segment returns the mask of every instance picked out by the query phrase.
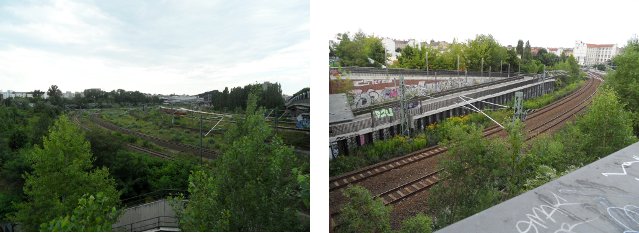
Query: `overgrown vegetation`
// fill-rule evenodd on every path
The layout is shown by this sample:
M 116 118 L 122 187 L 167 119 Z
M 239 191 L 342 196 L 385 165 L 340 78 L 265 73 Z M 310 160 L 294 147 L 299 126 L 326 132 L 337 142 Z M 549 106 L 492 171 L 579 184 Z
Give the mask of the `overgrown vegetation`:
M 341 210 L 339 217 L 337 220 L 339 225 L 336 229 L 336 232 L 344 233 L 367 232 L 374 232 L 385 233 L 392 232 L 390 224 L 390 215 L 392 207 L 384 205 L 381 200 L 374 198 L 368 190 L 360 186 L 355 185 L 344 190 L 344 195 L 349 201 Z M 404 221 L 398 233 L 406 233 L 413 232 L 428 233 L 432 232 L 432 220 L 427 216 L 423 214 L 419 214 Z
M 564 87 L 547 94 L 541 96 L 536 98 L 524 101 L 523 106 L 524 109 L 537 109 L 552 103 L 572 93 L 576 90 L 583 86 L 586 83 L 583 81 L 578 81 L 570 84 Z
M 559 132 L 551 136 L 542 136 L 530 142 L 530 150 L 524 152 L 515 148 L 521 148 L 521 140 L 513 140 L 513 133 L 518 131 L 510 131 L 510 140 L 479 138 L 479 129 L 472 127 L 468 130 L 456 129 L 451 140 L 446 143 L 449 149 L 445 158 L 440 163 L 445 172 L 446 180 L 437 184 L 431 191 L 429 198 L 429 213 L 435 216 L 435 227 L 440 228 L 469 216 L 517 195 L 527 190 L 532 189 L 579 167 L 583 166 L 637 141 L 637 139 L 632 133 L 630 114 L 624 110 L 619 98 L 614 91 L 607 87 L 599 90 L 586 114 L 566 126 Z
M 635 39 L 629 41 L 623 53 L 620 54 L 613 58 L 613 62 L 616 66 L 616 69 L 605 76 L 606 82 L 605 84 L 615 90 L 621 98 L 621 102 L 625 104 L 624 108 L 632 113 L 634 125 L 633 123 L 634 134 L 639 136 L 639 41 Z
M 376 141 L 373 143 L 354 150 L 352 155 L 346 156 L 340 156 L 330 161 L 329 166 L 330 176 L 336 176 L 356 169 L 410 153 L 438 144 L 442 140 L 447 138 L 451 129 L 464 125 L 475 124 L 487 127 L 494 123 L 480 113 L 474 113 L 465 116 L 448 118 L 441 123 L 429 125 L 424 132 L 416 134 L 412 137 L 397 135 L 389 139 Z M 485 111 L 494 119 L 500 120 L 510 119 L 511 112 L 507 111 Z
M 200 162 L 177 155 L 174 160 L 166 160 L 126 150 L 125 143 L 134 143 L 149 147 L 157 147 L 143 140 L 93 127 L 89 131 L 81 130 L 66 116 L 59 117 L 62 111 L 62 106 L 52 104 L 53 100 L 18 98 L 3 99 L 0 108 L 0 186 L 0 223 L 10 222 L 21 226 L 20 230 L 108 231 L 119 213 L 117 209 L 122 207 L 121 200 L 132 198 L 136 200 L 152 201 L 156 198 L 144 194 L 165 190 L 188 190 L 191 171 L 202 170 L 194 167 Z M 229 174 L 237 174 L 238 179 L 243 177 L 247 184 L 236 190 L 245 190 L 243 195 L 238 195 L 236 199 L 228 199 L 227 206 L 235 206 L 239 203 L 248 203 L 245 198 L 254 198 L 253 204 L 261 202 L 269 204 L 272 209 L 259 208 L 260 217 L 234 214 L 230 223 L 244 226 L 245 221 L 271 221 L 271 227 L 279 223 L 271 220 L 288 218 L 293 224 L 275 226 L 268 229 L 295 230 L 304 230 L 309 228 L 307 215 L 310 205 L 310 184 L 309 163 L 293 155 L 292 150 L 276 137 L 260 137 L 258 133 L 272 135 L 269 124 L 265 124 L 261 127 L 253 127 L 258 119 L 264 119 L 263 110 L 252 115 L 252 120 L 243 120 L 243 129 L 229 123 L 230 131 L 242 134 L 243 142 L 238 135 L 234 140 L 219 141 L 225 145 L 235 145 L 235 149 L 227 149 L 228 153 L 240 157 L 245 155 L 259 156 L 259 159 L 245 157 L 235 162 L 233 168 L 221 169 Z M 80 121 L 88 122 L 89 112 L 71 113 L 80 116 Z M 251 149 L 239 146 L 250 141 L 254 145 Z M 261 185 L 254 186 L 256 178 L 267 182 Z M 126 114 L 130 121 L 135 122 L 136 118 Z M 251 174 L 241 172 L 244 167 L 253 164 L 245 170 Z M 274 202 L 262 198 L 271 195 Z M 275 165 L 263 167 L 267 162 Z M 229 208 L 234 213 L 238 213 L 237 209 Z M 219 168 L 223 165 L 210 165 Z M 216 161 L 212 164 L 223 164 Z
M 105 205 L 109 208 L 114 207 L 119 203 L 119 194 L 115 187 L 115 181 L 110 177 L 107 169 L 103 168 L 93 169 L 92 162 L 92 156 L 89 143 L 85 140 L 81 131 L 69 121 L 65 115 L 56 120 L 49 133 L 43 140 L 43 147 L 36 145 L 31 151 L 26 153 L 26 158 L 33 170 L 25 175 L 24 192 L 26 200 L 15 205 L 17 212 L 9 217 L 15 222 L 21 223 L 21 230 L 34 231 L 39 229 L 41 224 L 46 223 L 55 218 L 71 212 L 80 198 L 87 193 L 103 193 L 108 201 Z
M 307 163 L 301 163 L 294 154 L 292 148 L 283 144 L 282 140 L 275 136 L 263 116 L 263 109 L 257 109 L 257 95 L 249 95 L 245 117 L 237 120 L 237 124 L 231 126 L 225 134 L 221 155 L 212 164 L 195 169 L 189 177 L 189 202 L 185 205 L 180 201 L 175 203 L 182 231 L 264 231 L 309 230 L 308 219 L 300 218 L 300 209 L 309 207 L 309 169 Z

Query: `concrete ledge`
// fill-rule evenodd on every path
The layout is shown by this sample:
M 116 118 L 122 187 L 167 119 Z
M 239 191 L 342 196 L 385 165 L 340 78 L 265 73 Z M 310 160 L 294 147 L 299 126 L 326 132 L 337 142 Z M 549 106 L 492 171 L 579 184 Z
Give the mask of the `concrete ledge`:
M 604 233 L 619 232 L 639 232 L 639 143 L 635 143 L 608 156 L 548 183 L 458 222 L 438 231 L 439 233 L 468 232 L 489 232 L 493 233 L 506 232 L 530 233 L 537 232 L 600 232 Z

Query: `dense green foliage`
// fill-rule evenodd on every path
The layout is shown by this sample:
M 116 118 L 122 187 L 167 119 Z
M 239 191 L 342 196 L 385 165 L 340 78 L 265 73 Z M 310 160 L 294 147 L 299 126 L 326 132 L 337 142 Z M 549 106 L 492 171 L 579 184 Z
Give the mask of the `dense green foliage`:
M 243 87 L 234 87 L 229 90 L 227 86 L 223 91 L 215 90 L 199 94 L 198 96 L 210 102 L 213 106 L 213 110 L 226 111 L 232 111 L 239 112 L 247 107 L 247 99 L 250 92 L 257 90 L 259 90 L 259 95 L 258 106 L 264 107 L 268 109 L 278 108 L 283 110 L 284 102 L 282 95 L 281 85 L 278 83 L 266 83 L 262 84 L 250 84 Z
M 508 72 L 509 66 L 511 72 L 518 72 L 521 65 L 521 71 L 527 73 L 540 73 L 544 70 L 544 66 L 552 66 L 567 59 L 565 56 L 558 56 L 542 48 L 534 55 L 529 41 L 524 42 L 519 40 L 516 49 L 509 49 L 499 43 L 490 35 L 480 34 L 464 43 L 460 43 L 455 40 L 444 50 L 426 45 L 417 47 L 408 45 L 402 49 L 393 67 L 413 69 L 426 69 L 426 63 L 429 70 L 452 70 L 494 72 Z M 384 49 L 381 43 L 381 39 L 358 32 L 352 41 L 347 33 L 337 35 L 339 43 L 331 42 L 329 57 L 339 57 L 337 64 L 341 66 L 357 66 L 380 67 L 380 64 L 385 64 L 383 57 Z M 372 64 L 366 59 L 369 57 L 376 61 Z
M 577 126 L 582 133 L 589 136 L 582 139 L 583 148 L 587 150 L 588 157 L 595 158 L 607 155 L 630 144 L 636 140 L 632 133 L 632 122 L 630 113 L 624 109 L 624 104 L 620 103 L 620 99 L 616 93 L 612 90 L 607 88 L 601 88 L 598 93 L 587 112 L 578 122 Z
M 385 206 L 381 200 L 373 197 L 369 190 L 357 185 L 346 188 L 342 194 L 347 198 L 348 202 L 343 206 L 337 220 L 339 226 L 335 228 L 336 232 L 375 232 L 384 233 L 391 232 L 390 217 L 392 206 Z M 401 222 L 401 229 L 397 233 L 428 233 L 432 232 L 432 221 L 426 214 L 420 213 Z
M 365 166 L 389 159 L 397 156 L 406 154 L 427 147 L 428 142 L 425 134 L 421 134 L 413 138 L 398 135 L 389 139 L 378 141 L 355 151 L 353 156 L 340 156 L 330 161 L 330 176 L 334 176 Z
M 508 140 L 496 139 L 485 139 L 481 137 L 478 129 L 471 127 L 466 130 L 459 128 L 454 129 L 450 141 L 445 143 L 449 149 L 445 159 L 440 162 L 447 180 L 438 184 L 432 189 L 429 201 L 430 212 L 436 216 L 436 227 L 442 227 L 471 215 L 521 193 L 543 184 L 581 166 L 585 165 L 637 141 L 637 138 L 632 135 L 630 115 L 623 107 L 614 91 L 604 88 L 599 90 L 587 112 L 575 122 L 567 125 L 559 132 L 552 136 L 542 135 L 525 147 L 519 129 L 509 130 Z M 522 148 L 530 148 L 526 152 Z
M 24 179 L 23 173 L 33 171 L 26 157 L 34 144 L 42 144 L 42 138 L 48 131 L 49 126 L 60 112 L 59 108 L 46 103 L 38 102 L 35 104 L 36 108 L 30 108 L 27 104 L 23 105 L 11 99 L 6 99 L 0 107 L 0 222 L 8 221 L 7 215 L 16 211 L 13 204 L 21 201 L 25 198 L 23 192 Z
M 431 233 L 432 231 L 432 220 L 426 215 L 422 213 L 420 213 L 416 215 L 403 221 L 402 224 L 401 228 L 399 232 L 402 233 Z
M 585 82 L 581 81 L 579 82 L 575 82 L 568 85 L 555 91 L 541 96 L 536 98 L 524 101 L 523 105 L 524 109 L 537 109 L 547 105 L 564 97 L 572 93 L 579 88 L 583 86 Z
M 519 153 L 522 146 L 521 126 L 519 124 L 511 129 L 511 135 L 508 140 L 500 139 L 487 139 L 482 136 L 482 129 L 474 126 L 464 127 L 458 127 L 451 130 L 450 140 L 446 140 L 443 144 L 448 148 L 448 152 L 440 162 L 440 167 L 444 169 L 440 174 L 447 179 L 437 184 L 431 191 L 429 202 L 429 207 L 432 213 L 435 213 L 437 226 L 444 226 L 464 218 L 489 207 L 507 198 L 509 192 L 513 193 L 518 183 L 523 181 L 522 177 L 526 176 L 526 164 L 528 160 Z
M 299 167 L 299 163 L 291 147 L 285 146 L 279 138 L 273 135 L 272 128 L 265 122 L 262 109 L 257 109 L 257 95 L 250 94 L 244 119 L 237 119 L 237 124 L 232 126 L 225 134 L 222 150 L 223 154 L 216 159 L 212 164 L 196 170 L 190 175 L 188 189 L 190 196 L 188 204 L 184 207 L 177 205 L 182 231 L 277 231 L 306 230 L 307 223 L 302 223 L 296 213 L 303 207 L 308 200 L 305 196 L 307 184 L 300 185 L 300 181 L 304 183 L 310 180 L 305 178 L 300 179 L 299 174 L 308 174 L 308 167 Z
M 112 202 L 100 192 L 95 195 L 97 196 L 85 194 L 78 201 L 78 205 L 73 211 L 71 215 L 67 215 L 63 217 L 58 217 L 52 220 L 48 223 L 43 223 L 40 228 L 41 231 L 63 231 L 67 232 L 72 231 L 78 232 L 99 231 L 112 231 L 112 225 L 116 222 L 118 215 L 115 207 L 110 204 Z
M 108 169 L 92 169 L 92 156 L 89 143 L 85 139 L 83 134 L 76 126 L 72 124 L 65 115 L 56 120 L 49 132 L 49 135 L 44 138 L 42 147 L 36 145 L 32 151 L 27 153 L 27 159 L 33 168 L 32 172 L 27 173 L 24 186 L 24 192 L 27 198 L 25 202 L 17 204 L 17 211 L 13 217 L 13 221 L 21 223 L 22 229 L 31 231 L 39 229 L 40 224 L 48 222 L 55 217 L 63 215 L 72 211 L 80 197 L 87 193 L 94 193 L 101 192 L 109 199 L 108 205 L 114 207 L 119 201 L 119 194 L 115 188 L 115 181 L 109 177 Z
M 91 150 L 95 157 L 94 163 L 96 167 L 105 167 L 109 169 L 111 176 L 115 179 L 117 188 L 122 194 L 121 198 L 125 199 L 157 191 L 170 189 L 186 191 L 190 172 L 198 162 L 193 158 L 189 158 L 178 156 L 173 160 L 167 160 L 131 152 L 124 149 L 124 141 L 109 133 L 99 130 L 87 131 L 87 138 L 91 144 Z
M 613 60 L 613 62 L 616 66 L 616 70 L 609 73 L 606 77 L 606 84 L 616 91 L 621 98 L 621 102 L 625 104 L 625 109 L 631 112 L 633 116 L 634 125 L 633 126 L 635 135 L 639 135 L 639 42 L 635 40 L 630 40 L 623 53 L 619 54 Z
M 392 208 L 384 205 L 380 199 L 374 199 L 368 190 L 360 186 L 351 186 L 344 191 L 343 195 L 349 200 L 342 209 L 338 219 L 339 225 L 337 232 L 351 233 L 360 232 L 390 232 L 390 213 Z
M 381 39 L 377 37 L 367 35 L 360 31 L 356 33 L 352 37 L 347 33 L 341 33 L 337 34 L 336 41 L 331 41 L 329 47 L 329 57 L 337 57 L 338 59 L 335 65 L 343 67 L 349 66 L 370 67 L 381 67 L 382 65 L 386 65 L 387 57 Z M 371 59 L 375 62 L 370 63 L 369 59 Z

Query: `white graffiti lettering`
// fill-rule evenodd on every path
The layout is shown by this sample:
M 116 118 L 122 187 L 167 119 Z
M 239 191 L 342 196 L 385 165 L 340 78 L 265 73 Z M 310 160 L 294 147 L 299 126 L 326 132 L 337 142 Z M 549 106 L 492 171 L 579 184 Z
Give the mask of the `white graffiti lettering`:
M 639 162 L 639 156 L 634 156 L 632 157 L 636 160 L 634 161 L 624 162 L 621 164 L 621 168 L 622 172 L 620 173 L 600 173 L 604 176 L 614 175 L 615 176 L 623 176 L 628 175 L 626 169 L 626 168 L 631 166 L 633 164 Z M 634 178 L 635 180 L 639 180 L 639 178 L 635 177 Z
M 386 109 L 382 109 L 374 111 L 375 116 L 376 118 L 391 117 L 393 116 L 393 110 L 392 108 L 388 108 Z
M 563 206 L 574 205 L 578 205 L 582 203 L 571 203 L 562 197 L 552 193 L 555 199 L 555 203 L 551 205 L 540 205 L 532 208 L 532 214 L 526 214 L 527 220 L 522 220 L 517 222 L 515 226 L 519 233 L 523 233 L 532 232 L 538 233 L 539 231 L 538 227 L 546 229 L 548 228 L 547 224 L 551 222 L 556 224 L 556 219 L 552 216 Z M 570 227 L 572 225 L 563 225 L 562 223 L 562 227 L 558 230 L 566 229 L 567 226 L 570 231 L 577 224 Z
M 619 207 L 607 207 L 607 211 L 610 217 L 616 221 L 616 223 L 624 228 L 624 233 L 628 233 L 632 232 L 637 233 L 639 231 L 634 229 L 639 229 L 639 207 L 632 205 L 625 205 L 623 208 Z

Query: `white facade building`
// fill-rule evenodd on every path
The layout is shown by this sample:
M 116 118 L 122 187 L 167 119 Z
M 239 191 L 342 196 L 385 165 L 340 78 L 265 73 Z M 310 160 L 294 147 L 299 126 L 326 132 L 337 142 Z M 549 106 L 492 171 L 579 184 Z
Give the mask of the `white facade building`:
M 416 48 L 420 48 L 422 44 L 418 42 L 414 39 L 404 40 L 398 40 L 387 38 L 382 38 L 382 43 L 386 51 L 386 53 L 390 55 L 390 63 L 391 63 L 396 60 L 397 60 L 398 55 L 400 55 L 400 53 L 396 52 L 397 48 L 402 49 L 409 45 L 412 47 Z
M 578 63 L 583 66 L 589 66 L 599 64 L 605 64 L 615 56 L 618 54 L 618 48 L 616 44 L 588 44 L 581 41 L 576 41 L 575 48 L 574 46 L 573 54 Z
M 558 56 L 562 56 L 560 55 L 562 54 L 564 49 L 562 48 L 546 48 L 546 50 L 550 53 L 552 53 Z
M 6 90 L 8 91 L 3 92 L 3 97 L 4 99 L 9 98 L 21 97 L 25 98 L 32 97 L 32 92 L 18 92 L 10 90 Z
M 395 40 L 388 38 L 383 38 L 382 41 L 382 43 L 386 51 L 387 55 L 390 55 L 390 61 L 391 63 L 396 60 L 397 60 L 397 55 L 395 43 Z

